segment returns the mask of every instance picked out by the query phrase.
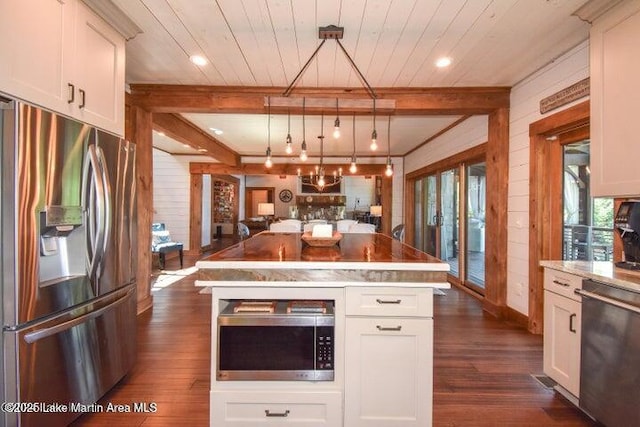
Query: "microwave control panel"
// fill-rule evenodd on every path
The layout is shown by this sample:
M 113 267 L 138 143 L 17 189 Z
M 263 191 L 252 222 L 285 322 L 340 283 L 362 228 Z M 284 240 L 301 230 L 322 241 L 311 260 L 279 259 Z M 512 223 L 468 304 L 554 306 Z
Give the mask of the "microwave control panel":
M 316 370 L 334 370 L 334 328 L 331 326 L 318 326 L 316 329 L 317 334 L 316 339 Z

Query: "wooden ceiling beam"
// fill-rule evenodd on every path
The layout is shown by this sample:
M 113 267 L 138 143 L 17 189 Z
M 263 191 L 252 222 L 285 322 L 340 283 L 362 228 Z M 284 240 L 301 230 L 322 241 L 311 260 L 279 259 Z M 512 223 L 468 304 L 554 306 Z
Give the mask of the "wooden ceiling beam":
M 158 85 L 131 85 L 131 93 L 132 103 L 154 113 L 229 113 L 262 114 L 266 113 L 265 96 L 281 96 L 283 88 L 263 87 L 241 87 Z M 509 107 L 510 87 L 456 87 L 454 88 L 376 88 L 379 99 L 394 99 L 396 105 L 394 110 L 376 110 L 381 114 L 412 115 L 465 115 L 488 114 L 497 109 Z M 315 97 L 367 99 L 368 95 L 363 89 L 317 88 L 302 88 L 296 90 L 290 97 Z M 359 109 L 352 111 L 341 109 L 341 113 L 346 114 L 354 112 L 361 114 L 371 114 L 371 111 Z M 279 107 L 272 107 L 272 114 L 286 113 L 289 108 Z M 307 109 L 307 114 L 319 114 L 319 109 Z M 291 113 L 299 114 L 301 109 L 291 108 Z
M 269 169 L 262 163 L 247 163 L 235 167 L 227 165 L 215 163 L 198 163 L 192 162 L 190 165 L 190 173 L 195 174 L 231 174 L 254 175 L 297 175 L 298 168 L 302 169 L 302 174 L 308 174 L 314 165 L 309 163 L 299 164 L 275 164 Z M 358 164 L 356 173 L 352 174 L 348 172 L 350 164 L 324 164 L 326 175 L 330 175 L 340 167 L 342 167 L 344 176 L 365 176 L 382 175 L 387 167 L 383 164 Z
M 241 159 L 240 155 L 220 142 L 177 114 L 163 113 L 159 113 L 153 112 L 152 117 L 153 125 L 154 129 L 164 132 L 168 136 L 174 139 L 216 159 L 222 163 L 229 166 L 236 166 L 241 163 Z

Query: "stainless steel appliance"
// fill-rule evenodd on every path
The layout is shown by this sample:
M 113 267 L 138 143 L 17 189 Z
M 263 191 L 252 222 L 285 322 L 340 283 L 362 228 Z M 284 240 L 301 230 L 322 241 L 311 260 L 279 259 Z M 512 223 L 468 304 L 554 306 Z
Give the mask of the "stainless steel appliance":
M 2 299 L 3 342 L 2 401 L 59 405 L 68 405 L 54 412 L 35 411 L 3 412 L 0 416 L 5 426 L 65 426 L 80 414 L 73 404 L 93 404 L 131 369 L 135 359 L 136 307 L 135 265 L 136 261 L 135 168 L 135 145 L 86 125 L 26 104 L 0 98 L 2 167 L 1 189 Z
M 640 202 L 634 201 L 626 201 L 621 203 L 614 220 L 615 229 L 619 232 L 623 243 L 623 250 L 624 260 L 616 263 L 617 267 L 636 270 L 640 270 Z
M 246 312 L 238 309 L 244 301 L 233 301 L 218 316 L 217 380 L 293 380 L 332 381 L 334 377 L 334 321 L 333 303 L 329 301 L 320 302 L 324 310 L 317 310 L 317 302 L 307 304 L 288 301 L 274 301 L 267 304 L 272 310 L 260 310 L 255 306 L 250 306 Z
M 574 291 L 582 297 L 582 322 L 580 388 L 579 405 L 586 412 L 600 422 L 609 427 L 640 426 L 640 406 L 637 401 L 640 396 L 640 322 L 640 294 L 590 280 L 584 280 L 582 288 Z

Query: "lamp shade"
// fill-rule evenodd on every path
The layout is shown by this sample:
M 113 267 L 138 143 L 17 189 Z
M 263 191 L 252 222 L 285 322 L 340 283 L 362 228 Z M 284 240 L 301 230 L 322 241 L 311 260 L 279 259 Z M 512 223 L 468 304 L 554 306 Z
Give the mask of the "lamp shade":
M 269 215 L 274 215 L 275 212 L 273 203 L 258 203 L 258 215 L 264 216 Z
M 382 216 L 382 206 L 380 205 L 374 205 L 370 206 L 370 215 L 375 217 L 379 217 Z

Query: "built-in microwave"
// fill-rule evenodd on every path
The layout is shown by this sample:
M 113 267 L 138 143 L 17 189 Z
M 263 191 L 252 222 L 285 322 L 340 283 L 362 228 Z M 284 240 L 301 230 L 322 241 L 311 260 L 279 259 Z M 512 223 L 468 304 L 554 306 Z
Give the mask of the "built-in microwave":
M 334 381 L 334 330 L 335 322 L 333 301 L 284 300 L 274 301 L 252 301 L 240 300 L 230 302 L 217 318 L 217 371 L 216 376 L 218 380 L 285 380 L 308 381 Z

